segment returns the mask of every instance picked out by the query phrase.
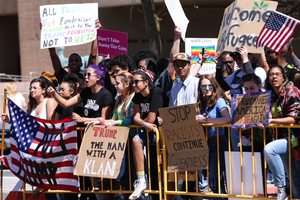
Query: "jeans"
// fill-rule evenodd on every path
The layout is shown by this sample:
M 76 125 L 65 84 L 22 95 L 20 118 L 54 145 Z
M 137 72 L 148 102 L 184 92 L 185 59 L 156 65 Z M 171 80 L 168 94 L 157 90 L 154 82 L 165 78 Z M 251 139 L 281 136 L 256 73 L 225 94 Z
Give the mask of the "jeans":
M 286 136 L 285 138 L 279 139 L 271 142 L 266 145 L 264 149 L 264 155 L 270 169 L 272 173 L 274 178 L 274 182 L 275 186 L 280 187 L 286 186 L 286 179 L 285 172 L 289 177 L 289 158 L 288 139 Z M 292 178 L 293 198 L 300 198 L 300 176 L 297 171 L 294 159 L 294 155 L 292 149 L 291 150 L 291 168 L 292 172 L 291 174 Z
M 214 140 L 208 140 L 209 154 L 209 186 L 211 190 L 215 193 L 218 193 L 218 165 L 217 146 L 217 141 L 216 139 Z M 224 151 L 228 151 L 228 143 L 226 138 L 224 137 L 220 137 L 219 140 L 219 150 L 220 170 L 220 179 L 221 193 L 224 194 L 226 193 L 224 185 L 224 178 L 223 174 L 225 169 L 225 164 Z
M 239 144 L 240 143 L 239 136 L 240 132 L 239 134 L 239 130 L 240 129 L 236 130 L 233 128 L 231 128 L 230 133 L 231 149 L 233 151 L 240 151 Z

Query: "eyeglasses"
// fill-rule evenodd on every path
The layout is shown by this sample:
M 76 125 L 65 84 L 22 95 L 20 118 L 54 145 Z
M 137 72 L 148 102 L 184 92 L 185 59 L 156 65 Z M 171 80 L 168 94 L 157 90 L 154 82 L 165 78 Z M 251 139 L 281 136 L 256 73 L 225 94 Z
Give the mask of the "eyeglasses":
M 99 76 L 97 74 L 85 73 L 85 77 L 91 78 L 89 77 L 93 76 Z
M 34 91 L 42 88 L 38 87 L 29 87 L 29 93 L 31 90 L 35 90 Z
M 208 84 L 210 85 L 201 85 L 201 88 L 202 90 L 206 90 L 207 86 L 209 89 L 213 89 L 214 87 L 214 85 L 212 84 Z
M 269 77 L 277 76 L 275 77 L 281 77 L 282 75 L 283 74 L 278 72 L 276 73 L 271 73 L 270 72 Z
M 68 90 L 64 88 L 59 88 L 58 90 L 59 92 L 72 91 L 70 89 Z
M 145 81 L 143 80 L 135 80 L 134 79 L 133 84 L 138 85 L 138 83 L 141 81 Z
M 227 64 L 231 64 L 235 61 L 225 61 L 221 63 Z

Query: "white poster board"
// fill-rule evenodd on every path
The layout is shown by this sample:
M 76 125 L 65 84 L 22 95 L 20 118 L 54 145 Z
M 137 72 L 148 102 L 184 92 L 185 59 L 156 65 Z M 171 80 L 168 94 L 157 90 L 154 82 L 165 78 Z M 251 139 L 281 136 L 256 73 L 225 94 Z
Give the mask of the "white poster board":
M 202 64 L 204 65 L 200 68 L 199 72 L 201 75 L 206 74 L 211 74 L 216 72 L 216 65 L 214 61 L 214 57 L 216 52 L 217 42 L 218 38 L 186 38 L 185 47 L 185 53 L 186 53 L 191 56 L 192 65 L 196 64 L 199 58 L 198 59 L 199 52 L 203 51 L 202 50 L 202 46 L 203 48 L 204 46 L 207 53 L 207 60 Z
M 71 46 L 78 45 L 91 42 L 96 39 L 97 33 L 95 27 L 95 20 L 98 19 L 98 3 L 88 3 L 86 4 L 70 4 L 48 5 L 40 6 L 40 18 L 42 23 L 41 36 L 41 49 L 48 48 L 64 46 Z
M 230 185 L 229 176 L 230 178 L 229 169 L 229 152 L 225 151 L 226 176 L 227 182 L 228 193 L 230 193 L 230 189 L 232 192 L 232 195 L 241 195 L 241 177 L 240 156 L 240 152 L 231 152 L 231 174 L 232 186 L 232 190 L 231 190 Z M 243 175 L 243 194 L 253 196 L 253 181 L 252 174 L 253 176 L 252 169 L 252 152 L 243 152 L 243 169 L 242 167 Z M 255 196 L 260 196 L 264 194 L 264 192 L 263 188 L 264 188 L 262 176 L 261 159 L 260 152 L 254 152 L 255 162 L 254 160 L 255 176 Z M 235 198 L 229 198 L 229 200 L 238 200 Z
M 180 27 L 182 29 L 182 33 L 181 35 L 183 40 L 185 41 L 185 37 L 187 28 L 189 21 L 186 16 L 184 12 L 181 4 L 179 0 L 165 0 L 165 3 L 173 21 L 175 25 Z

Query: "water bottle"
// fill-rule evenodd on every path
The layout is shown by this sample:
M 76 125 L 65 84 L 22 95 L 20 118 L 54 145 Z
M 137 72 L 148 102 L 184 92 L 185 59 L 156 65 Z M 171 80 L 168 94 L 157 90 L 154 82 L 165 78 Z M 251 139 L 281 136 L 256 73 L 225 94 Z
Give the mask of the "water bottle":
M 295 162 L 298 173 L 300 174 L 300 150 L 299 145 L 298 138 L 295 137 L 293 133 L 291 140 L 291 143 L 294 154 Z

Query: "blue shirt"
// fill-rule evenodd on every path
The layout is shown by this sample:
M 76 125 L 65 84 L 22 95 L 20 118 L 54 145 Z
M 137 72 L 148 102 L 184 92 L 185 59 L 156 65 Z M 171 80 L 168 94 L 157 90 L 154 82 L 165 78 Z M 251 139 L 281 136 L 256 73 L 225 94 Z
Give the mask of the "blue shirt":
M 180 81 L 177 85 L 173 87 L 170 93 L 169 107 L 174 106 L 179 106 L 188 104 L 197 103 L 198 92 L 198 88 L 199 78 L 197 78 L 191 75 L 189 75 L 184 82 Z
M 222 117 L 221 112 L 222 109 L 224 108 L 228 109 L 225 100 L 223 98 L 219 98 L 216 103 L 214 107 L 212 108 L 208 108 L 208 106 L 205 110 L 201 110 L 200 112 L 205 118 L 207 115 L 208 112 L 208 118 L 220 118 Z M 217 131 L 216 127 L 209 127 L 207 128 L 208 134 L 208 138 L 212 138 L 217 137 Z M 225 131 L 224 127 L 219 127 L 219 135 L 224 135 Z

